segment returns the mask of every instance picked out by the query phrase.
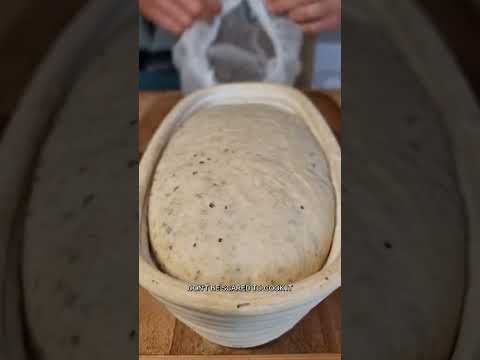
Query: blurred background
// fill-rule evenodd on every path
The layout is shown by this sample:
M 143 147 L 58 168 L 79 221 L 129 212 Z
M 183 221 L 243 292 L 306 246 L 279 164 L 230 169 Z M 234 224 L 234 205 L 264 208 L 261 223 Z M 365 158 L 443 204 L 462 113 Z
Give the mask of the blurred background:
M 74 0 L 63 2 L 48 0 L 40 2 L 28 0 L 2 1 L 0 16 L 0 82 L 3 87 L 0 98 L 0 130 L 10 117 L 21 94 L 30 81 L 35 68 L 47 53 L 52 43 L 78 10 L 89 1 L 83 0 Z

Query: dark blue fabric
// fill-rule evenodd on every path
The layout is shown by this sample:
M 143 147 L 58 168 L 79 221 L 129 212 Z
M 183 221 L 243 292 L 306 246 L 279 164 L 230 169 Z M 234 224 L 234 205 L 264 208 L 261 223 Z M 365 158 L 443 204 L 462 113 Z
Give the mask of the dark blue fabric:
M 140 91 L 178 90 L 180 87 L 179 75 L 173 64 L 172 59 L 171 51 L 161 51 L 153 53 L 150 52 L 140 51 L 139 56 L 139 87 Z

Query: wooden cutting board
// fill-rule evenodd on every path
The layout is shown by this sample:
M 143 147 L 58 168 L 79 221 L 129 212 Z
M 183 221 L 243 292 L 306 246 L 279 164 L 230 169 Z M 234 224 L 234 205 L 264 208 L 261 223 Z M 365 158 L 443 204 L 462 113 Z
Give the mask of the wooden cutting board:
M 337 290 L 315 308 L 291 330 L 275 341 L 262 346 L 250 349 L 233 349 L 210 343 L 195 333 L 186 326 L 177 320 L 159 303 L 150 296 L 144 289 L 139 288 L 139 350 L 140 358 L 144 360 L 156 360 L 173 358 L 190 359 L 197 359 L 196 355 L 215 355 L 220 359 L 248 359 L 252 360 L 257 359 L 316 359 L 331 360 L 340 359 L 341 345 L 341 290 Z M 139 151 L 141 156 L 151 138 L 163 119 L 183 96 L 178 92 L 152 92 L 139 94 Z M 338 139 L 340 139 L 341 118 L 340 105 L 340 92 L 326 93 L 309 90 L 306 94 L 322 113 L 333 130 Z

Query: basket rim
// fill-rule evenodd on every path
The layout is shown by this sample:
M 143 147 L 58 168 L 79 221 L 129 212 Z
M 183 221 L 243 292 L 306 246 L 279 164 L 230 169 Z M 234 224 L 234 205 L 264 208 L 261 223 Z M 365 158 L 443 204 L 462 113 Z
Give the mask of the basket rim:
M 258 83 L 243 83 L 241 84 L 226 84 L 195 92 L 181 100 L 165 118 L 148 145 L 139 165 L 139 283 L 156 298 L 166 303 L 202 312 L 223 315 L 258 315 L 285 311 L 311 303 L 313 307 L 342 285 L 341 284 L 341 153 L 339 144 L 323 116 L 305 95 L 293 88 L 281 85 Z M 152 178 L 163 149 L 178 123 L 203 106 L 236 102 L 239 98 L 243 102 L 270 104 L 299 115 L 306 123 L 322 147 L 326 157 L 335 194 L 336 202 L 335 227 L 330 252 L 322 269 L 303 280 L 293 283 L 293 289 L 289 292 L 269 292 L 255 293 L 236 292 L 232 293 L 204 292 L 187 292 L 188 283 L 170 276 L 158 270 L 151 260 L 147 227 L 147 202 Z

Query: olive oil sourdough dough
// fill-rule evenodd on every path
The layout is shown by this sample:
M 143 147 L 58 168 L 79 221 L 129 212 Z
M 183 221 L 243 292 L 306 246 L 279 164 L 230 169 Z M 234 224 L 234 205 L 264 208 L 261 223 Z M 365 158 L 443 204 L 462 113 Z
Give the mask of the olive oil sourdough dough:
M 149 205 L 149 226 L 153 253 L 163 271 L 174 277 L 188 282 L 232 284 L 255 283 L 281 283 L 298 281 L 320 270 L 329 252 L 335 223 L 335 197 L 325 156 L 320 145 L 303 120 L 291 114 L 267 105 L 255 104 L 214 106 L 196 113 L 179 127 L 168 144 L 155 172 Z

